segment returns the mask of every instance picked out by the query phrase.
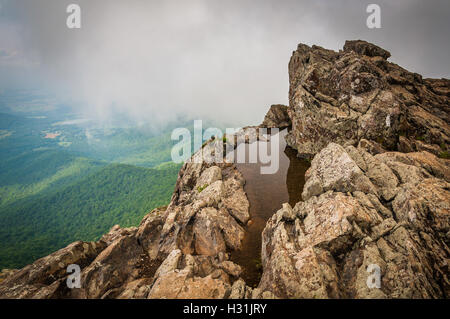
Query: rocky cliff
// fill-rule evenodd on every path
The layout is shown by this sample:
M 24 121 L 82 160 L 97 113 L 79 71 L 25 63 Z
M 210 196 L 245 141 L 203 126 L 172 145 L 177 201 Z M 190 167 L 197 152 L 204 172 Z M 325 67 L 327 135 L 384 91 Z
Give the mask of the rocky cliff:
M 395 64 L 386 61 L 390 53 L 372 44 L 362 41 L 347 41 L 343 51 L 335 52 L 315 46 L 311 47 L 301 44 L 293 54 L 289 63 L 289 72 L 290 82 L 289 99 L 290 103 L 289 114 L 292 121 L 292 130 L 287 142 L 301 154 L 312 157 L 332 141 L 344 146 L 351 145 L 355 146 L 363 139 L 374 142 L 384 149 L 392 151 L 408 152 L 417 151 L 427 151 L 438 156 L 448 156 L 450 106 L 449 102 L 450 90 L 450 80 L 423 79 L 419 74 L 409 72 Z
M 286 141 L 302 156 L 312 159 L 300 201 L 293 208 L 286 202 L 268 221 L 262 235 L 262 276 L 258 287 L 249 287 L 242 278 L 242 266 L 230 260 L 230 252 L 241 249 L 249 219 L 249 203 L 244 189 L 245 179 L 233 163 L 216 163 L 210 158 L 202 163 L 188 162 L 181 169 L 170 204 L 147 214 L 138 227 L 123 229 L 116 225 L 97 242 L 76 242 L 17 271 L 2 271 L 0 287 L 0 298 L 446 298 L 450 297 L 449 266 L 450 214 L 450 161 L 448 157 L 450 95 L 450 81 L 426 79 L 387 61 L 391 53 L 372 44 L 362 41 L 347 41 L 342 52 L 336 52 L 313 46 L 299 45 L 289 64 L 290 87 L 289 106 L 275 105 L 270 108 L 262 127 L 291 127 Z M 68 289 L 66 267 L 77 263 L 81 269 L 81 288 Z M 371 264 L 380 268 L 381 288 L 368 287 L 367 281 Z M 201 149 L 206 154 L 213 154 L 220 141 L 212 140 Z M 236 137 L 226 136 L 227 143 L 234 141 Z M 246 134 L 246 128 L 236 134 Z

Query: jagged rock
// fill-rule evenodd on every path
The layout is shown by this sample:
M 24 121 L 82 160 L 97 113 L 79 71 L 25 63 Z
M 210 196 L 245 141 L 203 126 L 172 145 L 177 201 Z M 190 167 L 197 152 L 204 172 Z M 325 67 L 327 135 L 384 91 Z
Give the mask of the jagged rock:
M 248 219 L 249 214 L 248 209 L 249 205 L 243 187 L 243 180 L 242 176 L 233 165 L 223 163 L 215 165 L 221 169 L 222 179 L 214 182 L 203 189 L 196 189 L 195 185 L 202 172 L 210 167 L 204 163 L 193 177 L 188 164 L 185 168 L 189 179 L 185 180 L 186 176 L 181 175 L 176 185 L 184 190 L 180 193 L 176 191 L 165 214 L 166 218 L 161 232 L 159 250 L 160 254 L 166 255 L 175 249 L 179 249 L 185 254 L 202 254 L 210 256 L 225 252 L 229 249 L 233 250 L 240 249 L 241 242 L 244 235 L 244 230 L 237 222 L 245 223 Z
M 222 170 L 217 166 L 212 166 L 203 171 L 201 175 L 198 179 L 196 184 L 196 188 L 208 186 L 213 184 L 214 182 L 222 180 Z
M 240 279 L 234 282 L 231 288 L 231 292 L 229 298 L 232 299 L 244 299 L 246 296 L 246 291 L 247 287 L 244 280 Z
M 391 56 L 390 52 L 387 51 L 373 44 L 360 40 L 356 40 L 354 41 L 346 41 L 344 45 L 344 51 L 353 51 L 361 55 L 367 55 L 365 56 L 375 57 L 379 56 L 385 59 L 387 59 Z
M 12 275 L 18 271 L 17 269 L 2 269 L 0 273 L 0 283 L 6 279 L 8 277 Z
M 282 129 L 291 126 L 291 121 L 289 117 L 288 111 L 288 107 L 284 105 L 276 104 L 278 105 L 272 105 L 266 115 L 262 124 L 261 123 L 261 127 L 266 128 L 278 128 Z
M 138 243 L 135 237 L 127 235 L 120 237 L 99 254 L 93 262 L 89 266 L 82 270 L 81 275 L 82 288 L 78 289 L 73 289 L 72 293 L 76 296 L 82 295 L 88 298 L 112 298 L 117 296 L 122 290 L 125 283 L 150 275 L 147 268 L 150 262 L 142 247 Z
M 229 296 L 231 289 L 230 285 L 225 283 L 221 280 L 212 278 L 212 274 L 202 278 L 196 277 L 189 277 L 187 271 L 183 270 L 178 272 L 173 271 L 158 279 L 151 290 L 148 297 L 154 299 L 159 298 L 182 299 L 206 299 L 204 298 L 213 299 L 222 299 Z
M 373 156 L 361 148 L 348 147 L 350 155 L 339 145 L 331 143 L 314 157 L 306 182 L 305 189 L 312 178 L 320 187 L 309 186 L 305 202 L 298 202 L 294 208 L 295 218 L 285 218 L 286 208 L 280 209 L 268 222 L 263 232 L 262 256 L 263 274 L 258 289 L 262 291 L 268 291 L 281 298 L 445 298 L 449 296 L 450 288 L 448 259 L 449 253 L 447 235 L 450 229 L 450 196 L 446 170 L 450 162 L 425 152 L 404 154 L 395 152 L 386 152 Z M 381 269 L 381 289 L 368 286 L 368 266 L 375 264 Z M 374 181 L 378 192 L 372 192 L 371 188 L 353 187 L 356 173 Z M 405 178 L 406 172 L 398 174 L 399 168 L 404 166 L 417 177 Z M 383 204 L 387 193 L 392 204 Z M 366 167 L 364 173 L 359 167 Z M 351 185 L 350 189 L 341 185 Z M 333 170 L 337 177 L 333 179 Z
M 139 226 L 136 235 L 137 240 L 151 260 L 156 260 L 158 256 L 159 250 L 159 240 L 164 222 L 164 214 L 167 207 L 163 207 L 154 210 L 144 217 Z M 157 262 L 154 263 L 157 264 Z
M 195 239 L 195 250 L 198 254 L 212 256 L 216 255 L 220 252 L 226 252 L 226 248 L 228 247 L 234 250 L 239 248 L 244 235 L 244 231 L 230 215 L 223 210 L 217 210 L 214 208 L 211 207 L 202 209 L 197 215 L 193 228 Z
M 450 208 L 449 204 L 450 200 L 450 183 L 434 178 L 427 178 L 418 183 L 408 183 L 403 186 L 392 203 L 393 210 L 399 222 L 409 223 L 413 228 L 427 233 L 431 233 L 435 230 L 439 231 L 443 239 L 445 235 L 450 229 Z
M 277 295 L 276 297 L 272 292 L 268 291 L 262 291 L 261 289 L 257 288 L 256 288 L 251 291 L 251 299 L 277 299 Z
M 406 71 L 397 65 L 386 61 L 390 53 L 372 44 L 362 41 L 347 41 L 343 51 L 336 52 L 316 46 L 309 47 L 301 43 L 292 55 L 289 65 L 290 88 L 288 113 L 292 123 L 292 129 L 286 139 L 289 145 L 296 149 L 303 156 L 312 157 L 331 142 L 337 143 L 343 146 L 356 145 L 364 139 L 372 145 L 379 144 L 376 148 L 378 153 L 383 149 L 391 150 L 412 151 L 428 150 L 438 156 L 448 153 L 449 131 L 450 97 L 448 93 L 450 86 L 450 81 L 445 79 L 439 80 L 423 79 L 420 75 Z
M 400 178 L 403 183 L 410 182 L 416 183 L 421 179 L 428 177 L 434 176 L 438 178 L 443 179 L 448 182 L 450 182 L 450 161 L 441 159 L 428 152 L 419 152 L 406 154 L 397 152 L 388 152 L 383 154 L 377 155 L 375 157 L 386 163 Z
M 205 189 L 201 190 L 197 196 L 197 198 L 201 203 L 202 201 L 201 207 L 212 206 L 216 207 L 223 197 L 225 192 L 224 185 L 222 181 L 217 181 L 207 186 Z
M 242 272 L 242 268 L 238 265 L 230 261 L 223 261 L 220 265 L 219 263 L 219 268 L 223 270 L 228 274 L 234 277 L 239 277 L 239 276 Z
M 148 295 L 150 299 L 159 298 L 227 298 L 231 292 L 230 278 L 220 267 L 224 267 L 223 261 L 220 265 L 213 257 L 205 256 L 180 255 L 179 250 L 170 256 L 168 261 L 162 264 L 172 265 L 169 267 L 164 267 L 164 271 L 159 271 Z M 171 261 L 175 259 L 178 259 L 178 264 Z
M 151 278 L 141 278 L 143 279 L 138 279 L 127 283 L 124 287 L 122 291 L 117 297 L 117 299 L 146 299 L 150 290 L 151 286 L 152 280 Z
M 58 297 L 61 286 L 65 285 L 65 280 L 68 275 L 67 271 L 67 267 L 72 264 L 76 264 L 83 268 L 90 264 L 94 259 L 107 245 L 102 242 L 85 242 L 79 241 L 71 244 L 66 247 L 61 249 L 50 255 L 42 258 L 7 277 L 0 285 L 0 298 L 51 298 Z
M 322 150 L 319 155 L 312 160 L 311 166 L 305 174 L 306 181 L 302 195 L 303 200 L 307 200 L 313 196 L 318 195 L 329 190 L 333 190 L 343 192 L 348 192 L 361 191 L 368 193 L 377 194 L 375 187 L 368 178 L 351 158 L 342 146 L 331 142 L 327 147 Z
M 397 185 L 399 184 L 398 178 L 390 168 L 376 157 L 373 157 L 366 153 L 362 149 L 361 151 L 365 160 L 365 169 L 366 175 L 375 186 L 378 192 L 384 200 L 389 201 L 394 198 L 398 191 Z
M 163 275 L 178 268 L 178 265 L 180 260 L 182 256 L 182 252 L 178 249 L 176 249 L 171 252 L 160 266 L 156 272 L 154 277 L 158 277 Z
M 120 237 L 129 235 L 133 235 L 136 233 L 137 229 L 136 227 L 124 228 L 120 228 L 120 226 L 118 225 L 114 225 L 107 234 L 105 234 L 101 237 L 100 241 L 102 241 L 109 245 L 114 242 L 114 241 Z
M 380 154 L 386 152 L 386 150 L 380 145 L 377 142 L 373 141 L 369 141 L 365 139 L 361 139 L 358 144 L 358 149 L 361 149 L 373 155 Z
M 226 192 L 225 196 L 222 200 L 223 207 L 225 207 L 232 216 L 239 222 L 245 226 L 250 218 L 249 211 L 249 203 L 247 199 L 247 196 L 243 188 L 245 180 L 240 179 L 241 175 L 238 175 L 238 178 L 234 179 L 229 179 L 225 182 L 225 186 Z

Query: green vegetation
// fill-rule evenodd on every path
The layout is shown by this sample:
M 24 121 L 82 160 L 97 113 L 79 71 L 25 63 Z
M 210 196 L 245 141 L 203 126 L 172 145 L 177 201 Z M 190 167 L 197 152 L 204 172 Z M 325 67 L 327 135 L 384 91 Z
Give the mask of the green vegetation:
M 135 226 L 139 224 L 143 216 L 154 208 L 168 204 L 175 184 L 180 165 L 167 163 L 157 168 L 145 168 L 119 164 L 111 164 L 88 176 L 64 188 L 32 200 L 28 200 L 2 208 L 2 222 L 0 228 L 0 268 L 15 268 L 20 267 L 65 246 L 70 243 L 77 240 L 96 240 L 114 225 L 119 224 L 123 227 Z
M 71 152 L 79 156 L 87 157 L 99 160 L 148 167 L 154 167 L 161 163 L 166 162 L 171 160 L 171 148 L 173 144 L 170 137 L 171 130 L 167 129 L 158 133 L 158 135 L 135 128 L 122 128 L 100 129 L 78 130 L 75 128 L 65 128 L 65 134 L 58 139 L 64 139 L 63 145 Z
M 197 191 L 200 193 L 201 192 L 207 187 L 210 185 L 206 184 L 202 186 L 198 186 L 197 189 Z
M 96 240 L 114 225 L 119 223 L 122 227 L 137 226 L 144 215 L 154 208 L 168 204 L 181 166 L 171 162 L 171 147 L 179 141 L 171 141 L 171 131 L 177 127 L 186 127 L 193 133 L 192 121 L 184 119 L 168 124 L 161 128 L 138 126 L 122 120 L 115 127 L 112 123 L 107 127 L 73 113 L 73 108 L 59 105 L 49 108 L 48 98 L 34 94 L 14 93 L 0 96 L 0 268 L 19 268 L 55 251 L 76 240 Z M 216 123 L 203 123 L 204 127 L 221 127 Z M 25 105 L 19 112 L 17 105 Z M 200 192 L 209 185 L 198 188 Z
M 450 153 L 448 151 L 444 151 L 440 153 L 439 156 L 441 158 L 446 159 L 450 159 Z
M 152 209 L 168 203 L 171 197 L 180 166 L 169 162 L 172 144 L 169 128 L 162 132 L 154 133 L 132 128 L 89 128 L 83 126 L 54 124 L 67 116 L 58 113 L 41 116 L 25 116 L 0 113 L 0 224 L 0 268 L 19 268 L 76 240 L 96 240 L 114 225 L 119 224 L 123 227 L 138 225 L 144 215 Z M 147 168 L 116 164 L 122 162 L 155 168 Z M 61 134 L 53 138 L 44 138 L 48 132 Z
M 414 137 L 416 138 L 415 139 L 419 141 L 424 141 L 425 139 L 425 135 L 419 135 Z
M 78 158 L 65 152 L 54 150 L 39 150 L 29 152 L 16 156 L 14 156 L 0 163 L 0 209 L 4 206 L 23 200 L 31 196 L 41 195 L 47 192 L 54 191 L 104 167 L 107 163 L 82 158 Z

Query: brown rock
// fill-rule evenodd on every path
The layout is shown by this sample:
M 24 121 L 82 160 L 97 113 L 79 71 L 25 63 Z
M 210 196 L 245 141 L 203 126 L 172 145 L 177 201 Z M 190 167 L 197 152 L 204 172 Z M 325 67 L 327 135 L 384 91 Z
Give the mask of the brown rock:
M 346 41 L 344 47 L 344 51 L 353 51 L 358 54 L 372 57 L 376 57 L 379 56 L 385 59 L 387 59 L 391 56 L 390 52 L 387 51 L 373 44 L 360 40 L 356 40 L 352 41 Z
M 448 153 L 449 131 L 450 98 L 448 94 L 450 87 L 450 80 L 423 80 L 420 75 L 406 71 L 397 65 L 386 61 L 390 53 L 366 41 L 346 41 L 343 51 L 335 52 L 315 46 L 310 47 L 300 44 L 292 56 L 289 65 L 290 88 L 288 113 L 292 123 L 292 129 L 286 139 L 289 145 L 298 150 L 301 156 L 312 157 L 331 142 L 344 146 L 366 144 L 362 147 L 372 154 L 382 153 L 383 149 L 394 150 L 428 151 L 438 156 Z
M 291 126 L 291 121 L 289 117 L 288 111 L 288 107 L 284 105 L 276 104 L 278 105 L 272 105 L 267 113 L 263 122 L 260 127 L 267 128 L 278 128 L 283 129 L 287 127 Z
M 307 178 L 317 178 L 319 185 L 314 193 L 309 192 L 304 202 L 298 202 L 294 209 L 295 218 L 284 218 L 286 208 L 281 209 L 269 221 L 264 229 L 262 253 L 263 274 L 257 291 L 267 291 L 281 298 L 446 298 L 450 291 L 448 260 L 448 238 L 450 219 L 450 196 L 445 168 L 448 163 L 427 152 L 409 153 L 386 152 L 373 156 L 361 148 L 346 147 L 351 154 L 344 156 L 343 148 L 332 143 L 314 157 Z M 362 174 L 375 183 L 378 192 L 374 193 L 360 187 L 351 189 L 339 185 L 353 185 L 354 173 Z M 367 284 L 370 275 L 368 271 L 373 264 L 380 268 L 380 288 L 372 287 Z M 365 167 L 365 173 L 358 171 L 354 167 Z M 391 204 L 383 204 L 387 200 L 391 200 Z
M 67 272 L 67 267 L 72 264 L 77 264 L 82 269 L 88 265 L 107 245 L 102 242 L 83 242 L 79 241 L 73 243 L 62 249 L 48 256 L 42 258 L 7 277 L 0 285 L 0 298 L 52 298 L 60 296 L 59 291 L 64 290 L 65 280 L 69 274 Z

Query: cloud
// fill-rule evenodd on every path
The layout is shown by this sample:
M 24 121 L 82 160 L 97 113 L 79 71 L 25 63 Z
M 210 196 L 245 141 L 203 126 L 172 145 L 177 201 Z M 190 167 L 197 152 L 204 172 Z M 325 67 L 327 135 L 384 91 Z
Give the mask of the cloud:
M 422 1 L 416 0 L 378 1 L 382 9 L 382 29 L 370 30 L 365 26 L 367 1 L 338 0 L 334 1 L 267 1 L 228 0 L 150 1 L 130 0 L 91 1 L 79 0 L 82 12 L 82 30 L 70 30 L 65 27 L 66 8 L 72 1 L 41 0 L 37 1 L 15 0 L 5 2 L 1 14 L 0 36 L 30 61 L 38 61 L 29 73 L 15 73 L 16 84 L 20 85 L 20 79 L 36 78 L 36 83 L 47 85 L 64 97 L 79 101 L 80 109 L 89 116 L 106 118 L 113 113 L 120 113 L 137 120 L 149 120 L 164 122 L 182 114 L 203 118 L 208 117 L 244 125 L 261 121 L 271 103 L 288 103 L 288 82 L 287 65 L 292 52 L 300 42 L 319 45 L 336 50 L 341 49 L 346 39 L 362 38 L 380 45 L 391 51 L 393 61 L 413 71 L 434 77 L 449 76 L 448 54 L 450 47 L 446 33 L 450 26 L 447 16 L 450 6 L 448 1 Z M 16 71 L 10 68 L 5 72 L 0 71 L 0 83 Z
M 1 49 L 0 47 L 0 59 L 5 59 L 10 58 L 16 55 L 18 53 L 16 52 L 11 52 L 5 49 Z

